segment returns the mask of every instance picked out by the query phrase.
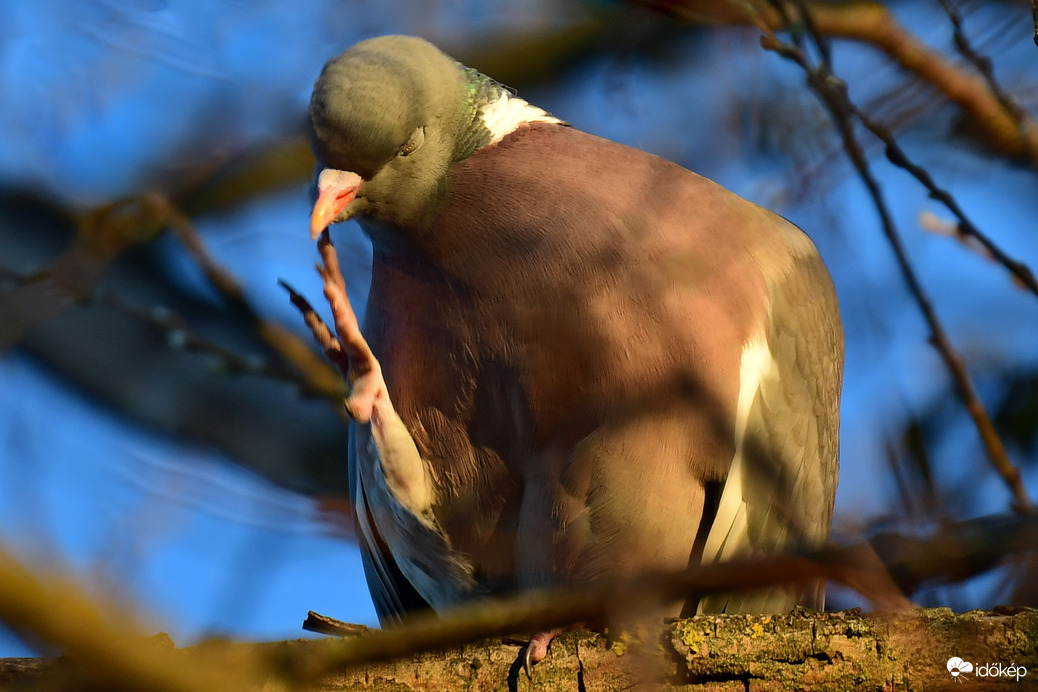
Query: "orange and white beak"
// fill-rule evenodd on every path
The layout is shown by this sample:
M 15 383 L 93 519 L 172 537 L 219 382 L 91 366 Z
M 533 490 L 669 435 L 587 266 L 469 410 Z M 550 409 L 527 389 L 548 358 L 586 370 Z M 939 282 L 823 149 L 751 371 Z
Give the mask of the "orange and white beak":
M 315 240 L 339 215 L 346 206 L 355 198 L 364 182 L 363 178 L 356 173 L 328 168 L 322 170 L 318 177 L 318 197 L 311 214 L 310 231 L 311 238 Z

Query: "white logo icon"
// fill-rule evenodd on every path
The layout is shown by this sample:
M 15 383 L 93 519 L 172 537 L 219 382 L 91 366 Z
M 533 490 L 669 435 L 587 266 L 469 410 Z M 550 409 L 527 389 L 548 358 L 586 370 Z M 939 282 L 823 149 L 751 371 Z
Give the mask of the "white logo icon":
M 972 663 L 965 661 L 958 657 L 952 657 L 947 662 L 946 666 L 948 671 L 957 682 L 962 682 L 960 676 L 965 674 L 973 672 L 974 668 Z

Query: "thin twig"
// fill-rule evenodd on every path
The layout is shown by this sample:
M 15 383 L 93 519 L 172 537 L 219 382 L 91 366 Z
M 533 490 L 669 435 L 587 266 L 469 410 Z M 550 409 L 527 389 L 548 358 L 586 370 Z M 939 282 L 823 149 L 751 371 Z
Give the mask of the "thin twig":
M 203 271 L 210 283 L 223 297 L 228 304 L 251 322 L 257 322 L 261 319 L 246 299 L 244 291 L 240 283 L 232 273 L 217 262 L 209 253 L 202 238 L 189 218 L 178 210 L 168 199 L 164 200 L 169 226 L 174 236 Z
M 217 359 L 220 371 L 236 375 L 255 375 L 286 383 L 295 387 L 302 396 L 319 397 L 334 401 L 340 400 L 345 392 L 341 387 L 327 387 L 324 382 L 315 381 L 301 374 L 294 368 L 287 367 L 283 362 L 271 358 L 242 356 L 235 351 L 208 339 L 193 330 L 188 322 L 176 313 L 159 306 L 145 308 L 129 303 L 116 294 L 106 291 L 98 294 L 93 301 L 98 304 L 105 305 L 165 333 L 167 341 L 172 348 L 209 355 Z
M 884 144 L 887 158 L 895 165 L 907 171 L 926 187 L 931 197 L 945 205 L 958 219 L 957 233 L 976 239 L 987 251 L 991 257 L 1006 267 L 1020 284 L 1038 296 L 1038 280 L 1028 266 L 1010 256 L 974 224 L 951 194 L 945 189 L 938 187 L 928 171 L 911 161 L 897 142 L 890 130 L 868 116 L 848 99 L 847 106 L 853 115 Z M 1023 136 L 1027 116 L 1014 98 L 1002 89 L 994 74 L 991 60 L 975 51 L 963 32 L 961 16 L 948 0 L 938 0 L 949 16 L 955 29 L 955 41 L 959 49 L 984 77 L 993 93 L 1017 122 Z M 828 40 L 824 39 L 807 6 L 799 2 L 804 24 L 818 45 L 822 59 L 818 69 L 826 73 L 832 74 L 831 53 Z
M 343 351 L 341 344 L 332 331 L 320 317 L 306 298 L 301 295 L 284 279 L 279 279 L 278 284 L 288 292 L 292 303 L 300 312 L 306 325 L 310 328 L 314 339 L 323 350 L 326 356 L 337 367 L 344 381 L 348 381 L 349 363 Z
M 228 306 L 254 327 L 256 333 L 274 352 L 300 372 L 306 384 L 300 389 L 305 392 L 314 391 L 330 394 L 337 401 L 341 396 L 341 390 L 337 387 L 335 374 L 312 351 L 300 338 L 276 322 L 261 316 L 248 301 L 242 286 L 235 276 L 211 256 L 202 238 L 188 216 L 183 213 L 167 198 L 157 198 L 156 204 L 161 204 L 168 224 L 173 234 L 188 253 L 202 269 L 210 283 L 221 295 Z
M 1017 100 L 1003 88 L 995 75 L 993 62 L 990 57 L 983 55 L 976 51 L 965 32 L 963 18 L 961 13 L 950 0 L 937 0 L 953 25 L 953 40 L 959 53 L 970 62 L 984 78 L 993 94 L 1018 123 L 1022 122 L 1026 115 Z
M 795 45 L 764 37 L 761 45 L 797 63 L 805 72 L 808 83 L 828 109 L 841 136 L 845 150 L 867 189 L 879 214 L 884 233 L 894 253 L 903 277 L 931 331 L 931 341 L 945 363 L 973 421 L 990 460 L 1009 488 L 1014 498 L 1016 511 L 1030 514 L 1033 506 L 1017 468 L 1013 465 L 983 404 L 980 400 L 962 358 L 953 346 L 938 317 L 930 299 L 920 282 L 910 261 L 883 194 L 854 131 L 852 121 L 855 111 L 847 93 L 846 84 L 823 65 L 814 67 L 808 62 L 802 36 L 792 34 Z M 820 46 L 828 42 L 822 34 L 815 32 L 811 38 Z M 802 14 L 808 11 L 801 0 L 798 4 Z M 781 0 L 770 0 L 775 6 L 781 6 Z
M 354 636 L 367 634 L 372 631 L 368 626 L 349 623 L 317 613 L 309 610 L 302 626 L 304 630 L 316 633 L 337 636 Z
M 975 225 L 951 194 L 945 189 L 938 187 L 928 171 L 910 160 L 889 129 L 872 119 L 848 100 L 847 107 L 850 113 L 856 116 L 865 127 L 884 143 L 886 156 L 890 162 L 908 172 L 926 188 L 930 197 L 943 204 L 958 218 L 957 230 L 959 234 L 976 239 L 994 259 L 1004 266 L 1021 285 L 1038 297 L 1038 280 L 1027 265 L 1013 258 Z
M 1001 154 L 1013 157 L 1028 156 L 1038 164 L 1038 122 L 1026 113 L 1022 127 L 993 94 L 983 79 L 955 65 L 940 52 L 927 46 L 903 26 L 883 3 L 866 0 L 843 2 L 812 0 L 803 4 L 809 8 L 811 20 L 820 34 L 865 43 L 883 52 L 904 69 L 940 91 L 943 96 L 958 105 L 980 129 L 990 146 Z M 711 21 L 731 25 L 767 25 L 775 30 L 800 31 L 783 19 L 783 14 L 798 3 L 769 0 L 771 7 L 755 2 L 702 2 L 698 0 L 633 0 L 638 3 L 691 22 Z
M 1001 86 L 994 72 L 993 61 L 988 57 L 980 54 L 973 47 L 964 30 L 962 15 L 950 0 L 937 0 L 951 21 L 953 28 L 953 39 L 959 53 L 971 63 L 983 77 L 990 91 L 1016 123 L 1021 139 L 1025 139 L 1027 135 L 1027 126 L 1028 116 L 1017 100 Z M 1038 152 L 1031 151 L 1032 158 L 1038 166 Z

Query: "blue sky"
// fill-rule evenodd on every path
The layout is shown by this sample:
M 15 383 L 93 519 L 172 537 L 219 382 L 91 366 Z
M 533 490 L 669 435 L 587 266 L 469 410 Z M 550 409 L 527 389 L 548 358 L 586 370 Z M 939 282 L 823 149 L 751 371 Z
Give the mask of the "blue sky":
M 558 28 L 583 17 L 580 4 L 459 2 L 205 2 L 201 0 L 70 2 L 0 2 L 0 174 L 7 185 L 38 188 L 77 209 L 142 192 L 141 184 L 189 163 L 169 158 L 193 144 L 242 151 L 292 134 L 303 116 L 313 81 L 325 60 L 363 37 L 385 33 L 419 33 L 450 50 L 492 45 L 495 37 Z M 213 632 L 257 640 L 300 636 L 299 624 L 309 609 L 354 622 L 375 623 L 354 544 L 329 532 L 312 500 L 275 487 L 207 448 L 142 429 L 70 388 L 37 362 L 17 351 L 0 357 L 0 542 L 34 564 L 74 571 L 91 588 L 118 592 L 182 645 Z M 814 177 L 797 167 L 839 152 L 822 136 L 827 117 L 804 93 L 799 69 L 758 48 L 754 31 L 698 31 L 680 44 L 678 58 L 663 64 L 633 52 L 590 60 L 522 92 L 522 96 L 588 131 L 669 157 L 790 218 L 812 235 L 829 264 L 839 291 L 848 339 L 837 528 L 847 535 L 865 520 L 893 512 L 884 442 L 908 416 L 948 396 L 946 372 L 926 340 L 926 329 L 903 285 L 864 191 L 838 155 Z M 920 230 L 919 213 L 928 210 L 949 219 L 904 172 L 893 169 L 874 148 L 875 165 L 912 255 L 953 339 L 979 378 L 1002 367 L 1038 369 L 1038 301 L 1009 285 L 1005 272 L 950 240 Z M 314 248 L 307 238 L 308 197 L 305 185 L 223 215 L 195 219 L 212 253 L 241 279 L 253 306 L 297 329 L 297 318 L 275 281 L 286 278 L 312 298 L 321 295 L 312 270 Z M 902 135 L 907 151 L 933 170 L 977 223 L 1020 259 L 1038 267 L 1033 171 L 1013 167 L 972 147 L 943 145 L 955 113 L 936 107 Z M 976 513 L 1004 511 L 1008 493 L 985 465 L 975 434 L 960 418 L 935 453 L 962 459 L 948 468 L 975 479 Z M 898 74 L 867 48 L 838 45 L 835 66 L 863 103 L 877 96 Z M 947 47 L 947 24 L 925 3 L 905 3 L 901 18 L 933 45 Z M 352 267 L 370 261 L 358 229 L 348 226 L 333 234 Z M 1009 84 L 1022 82 L 1026 63 L 1019 49 L 995 56 Z M 0 634 L 0 656 L 22 653 L 22 646 Z M 202 296 L 208 289 L 187 269 L 181 279 Z M 762 155 L 754 137 L 787 144 Z M 792 128 L 781 116 L 783 107 L 803 118 Z M 1015 25 L 1030 44 L 1026 16 Z M 1027 478 L 1032 494 L 1038 493 L 1038 478 Z M 173 271 L 188 264 L 171 255 Z

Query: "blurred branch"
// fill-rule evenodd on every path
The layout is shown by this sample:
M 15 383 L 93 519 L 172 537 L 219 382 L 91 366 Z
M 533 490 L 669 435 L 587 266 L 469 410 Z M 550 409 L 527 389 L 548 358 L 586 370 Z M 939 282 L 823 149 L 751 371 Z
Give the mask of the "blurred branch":
M 0 191 L 0 264 L 13 276 L 30 278 L 0 289 L 0 335 L 12 339 L 62 377 L 130 418 L 181 438 L 215 446 L 241 465 L 282 486 L 320 496 L 348 494 L 344 459 L 347 433 L 339 406 L 328 406 L 326 401 L 301 398 L 295 388 L 240 368 L 245 377 L 213 377 L 212 359 L 169 348 L 168 339 L 155 339 L 155 329 L 177 336 L 177 324 L 161 325 L 162 319 L 142 321 L 131 306 L 159 306 L 190 324 L 191 342 L 214 344 L 243 364 L 266 362 L 291 372 L 309 359 L 330 375 L 324 385 L 311 388 L 331 395 L 343 391 L 337 376 L 304 341 L 292 333 L 290 342 L 302 355 L 284 357 L 285 345 L 271 346 L 278 330 L 262 335 L 246 312 L 191 295 L 170 279 L 151 244 L 129 243 L 133 228 L 163 228 L 169 217 L 152 210 L 123 231 L 76 233 L 77 221 L 67 211 L 29 195 Z M 119 310 L 95 297 L 116 295 L 128 310 Z M 131 216 L 134 205 L 128 204 L 122 213 L 108 212 L 111 217 Z M 38 292 L 33 302 L 22 302 L 31 287 Z M 154 206 L 160 198 L 150 197 L 147 203 Z M 316 381 L 312 374 L 303 374 L 304 380 Z
M 71 582 L 55 578 L 47 580 L 40 579 L 11 555 L 0 549 L 0 620 L 31 643 L 47 645 L 63 651 L 62 664 L 52 670 L 62 689 L 150 690 L 158 692 L 204 692 L 212 690 L 236 690 L 249 688 L 249 671 L 224 669 L 197 664 L 186 666 L 173 658 L 172 651 L 149 642 L 137 628 L 133 617 L 110 604 L 98 605 Z
M 164 226 L 161 219 L 161 198 L 147 194 L 141 198 L 116 202 L 99 207 L 81 216 L 77 221 L 75 238 L 62 253 L 46 267 L 25 280 L 19 281 L 13 289 L 0 294 L 0 352 L 13 347 L 32 329 L 53 319 L 68 309 L 88 299 L 118 256 L 129 246 L 150 240 L 160 233 Z
M 76 240 L 55 260 L 27 281 L 18 281 L 14 290 L 0 294 L 0 349 L 16 345 L 33 328 L 51 321 L 72 306 L 91 304 L 95 290 L 118 257 L 133 246 L 152 241 L 168 228 L 194 260 L 223 299 L 232 316 L 251 326 L 257 337 L 273 352 L 269 358 L 252 358 L 236 355 L 233 350 L 202 337 L 188 326 L 190 320 L 174 317 L 174 312 L 144 311 L 133 308 L 110 291 L 101 302 L 181 337 L 169 341 L 217 356 L 228 372 L 268 376 L 294 384 L 304 394 L 317 394 L 336 401 L 341 399 L 343 388 L 336 375 L 303 340 L 278 323 L 261 317 L 248 302 L 237 278 L 213 259 L 191 221 L 168 197 L 157 193 L 106 205 L 82 215 L 78 221 Z M 268 179 L 254 170 L 238 172 L 250 182 L 243 186 L 240 180 L 229 186 L 234 189 L 262 190 L 285 183 L 284 177 Z M 296 158 L 295 150 L 275 149 L 273 159 Z M 280 173 L 294 176 L 299 172 L 289 165 Z M 225 191 L 217 197 L 226 201 L 234 197 Z M 312 158 L 307 151 L 307 166 L 312 168 Z
M 245 320 L 253 324 L 257 336 L 285 361 L 278 366 L 279 371 L 287 375 L 286 363 L 302 374 L 302 378 L 287 377 L 305 393 L 317 392 L 330 399 L 337 401 L 342 398 L 343 390 L 334 371 L 316 356 L 304 341 L 275 321 L 262 318 L 248 302 L 237 278 L 212 258 L 190 219 L 178 210 L 169 201 L 164 200 L 166 215 L 171 230 L 188 253 L 202 269 L 212 286 L 222 295 L 228 306 Z
M 293 139 L 277 141 L 224 162 L 213 170 L 207 170 L 197 180 L 181 185 L 181 189 L 169 198 L 188 218 L 235 208 L 247 202 L 281 190 L 296 188 L 301 190 L 314 173 L 314 158 L 300 126 L 299 136 Z
M 298 368 L 287 367 L 285 363 L 274 359 L 259 357 L 246 357 L 204 337 L 193 330 L 186 320 L 172 311 L 156 306 L 145 308 L 133 305 L 111 292 L 103 292 L 96 297 L 97 303 L 109 306 L 154 327 L 164 333 L 171 348 L 205 354 L 216 358 L 219 364 L 218 372 L 235 375 L 252 375 L 265 377 L 292 385 L 303 395 L 321 397 L 333 402 L 340 402 L 345 393 L 345 389 L 337 378 L 326 384 L 327 378 L 316 379 L 299 374 Z
M 898 459 L 902 455 L 895 449 L 889 450 L 892 474 L 899 478 L 903 487 L 902 503 L 907 515 L 918 521 L 935 520 L 938 524 L 943 525 L 951 520 L 951 515 L 936 476 L 927 446 L 926 432 L 923 422 L 918 419 L 912 418 L 901 429 L 903 451 L 907 456 L 907 470 L 911 471 L 915 480 L 916 492 L 911 492 L 905 484 L 910 482 L 903 477 Z M 914 502 L 913 497 L 923 504 L 913 513 L 910 508 Z
M 1015 499 L 1015 510 L 1026 513 L 1032 511 L 1032 503 L 1023 483 L 1018 469 L 1012 464 L 984 406 L 978 396 L 962 357 L 954 348 L 938 317 L 931 301 L 921 284 L 909 259 L 883 194 L 854 131 L 852 120 L 857 112 L 847 93 L 846 84 L 831 71 L 831 63 L 824 57 L 828 55 L 827 38 L 820 33 L 819 24 L 810 20 L 811 10 L 807 3 L 799 3 L 802 17 L 823 59 L 813 67 L 808 60 L 804 36 L 791 21 L 790 33 L 796 45 L 779 41 L 772 33 L 762 38 L 762 45 L 797 63 L 804 70 L 809 85 L 827 108 L 841 136 L 845 150 L 866 187 L 880 216 L 882 228 L 893 251 L 904 279 L 930 329 L 932 343 L 944 361 L 975 425 L 992 464 L 1005 481 Z M 777 12 L 783 17 L 789 7 L 778 0 L 772 0 Z
M 329 387 L 323 380 L 316 380 L 300 375 L 297 371 L 276 360 L 260 357 L 246 357 L 193 331 L 190 325 L 183 317 L 168 309 L 160 306 L 141 307 L 128 302 L 114 292 L 102 290 L 78 302 L 85 305 L 101 305 L 109 307 L 152 327 L 164 334 L 171 349 L 194 352 L 214 357 L 219 365 L 213 369 L 224 374 L 260 376 L 292 385 L 303 395 L 322 397 L 333 402 L 341 402 L 346 390 L 336 376 L 332 378 Z M 40 278 L 34 276 L 22 276 L 0 265 L 0 281 L 17 287 L 34 285 Z
M 1038 555 L 1038 516 L 1032 514 L 1027 516 L 997 515 L 949 523 L 930 536 L 922 537 L 887 531 L 874 534 L 868 540 L 898 587 L 908 594 L 913 593 L 924 584 L 930 582 L 945 583 L 963 581 L 983 573 L 1018 556 Z
M 1032 16 L 1034 27 L 1034 41 L 1037 47 L 1038 45 L 1038 0 L 1032 0 Z
M 1028 156 L 1038 167 L 1038 123 L 1025 112 L 1018 117 L 1006 107 L 984 78 L 959 69 L 940 53 L 923 45 L 917 37 L 903 27 L 883 4 L 869 0 L 840 1 L 828 0 L 804 2 L 805 16 L 810 16 L 818 33 L 829 37 L 847 39 L 872 45 L 885 53 L 902 67 L 933 86 L 963 110 L 982 131 L 988 143 L 995 151 L 1010 157 Z M 670 14 L 686 21 L 756 26 L 774 31 L 787 27 L 782 17 L 800 3 L 792 2 L 713 0 L 634 0 L 639 4 Z
M 958 51 L 983 77 L 991 93 L 996 97 L 1003 108 L 1014 120 L 1020 132 L 1021 138 L 1026 138 L 1027 130 L 1028 116 L 1016 99 L 1002 87 L 995 74 L 993 62 L 988 56 L 982 55 L 976 51 L 965 33 L 962 15 L 950 0 L 937 0 L 953 25 L 953 40 Z

